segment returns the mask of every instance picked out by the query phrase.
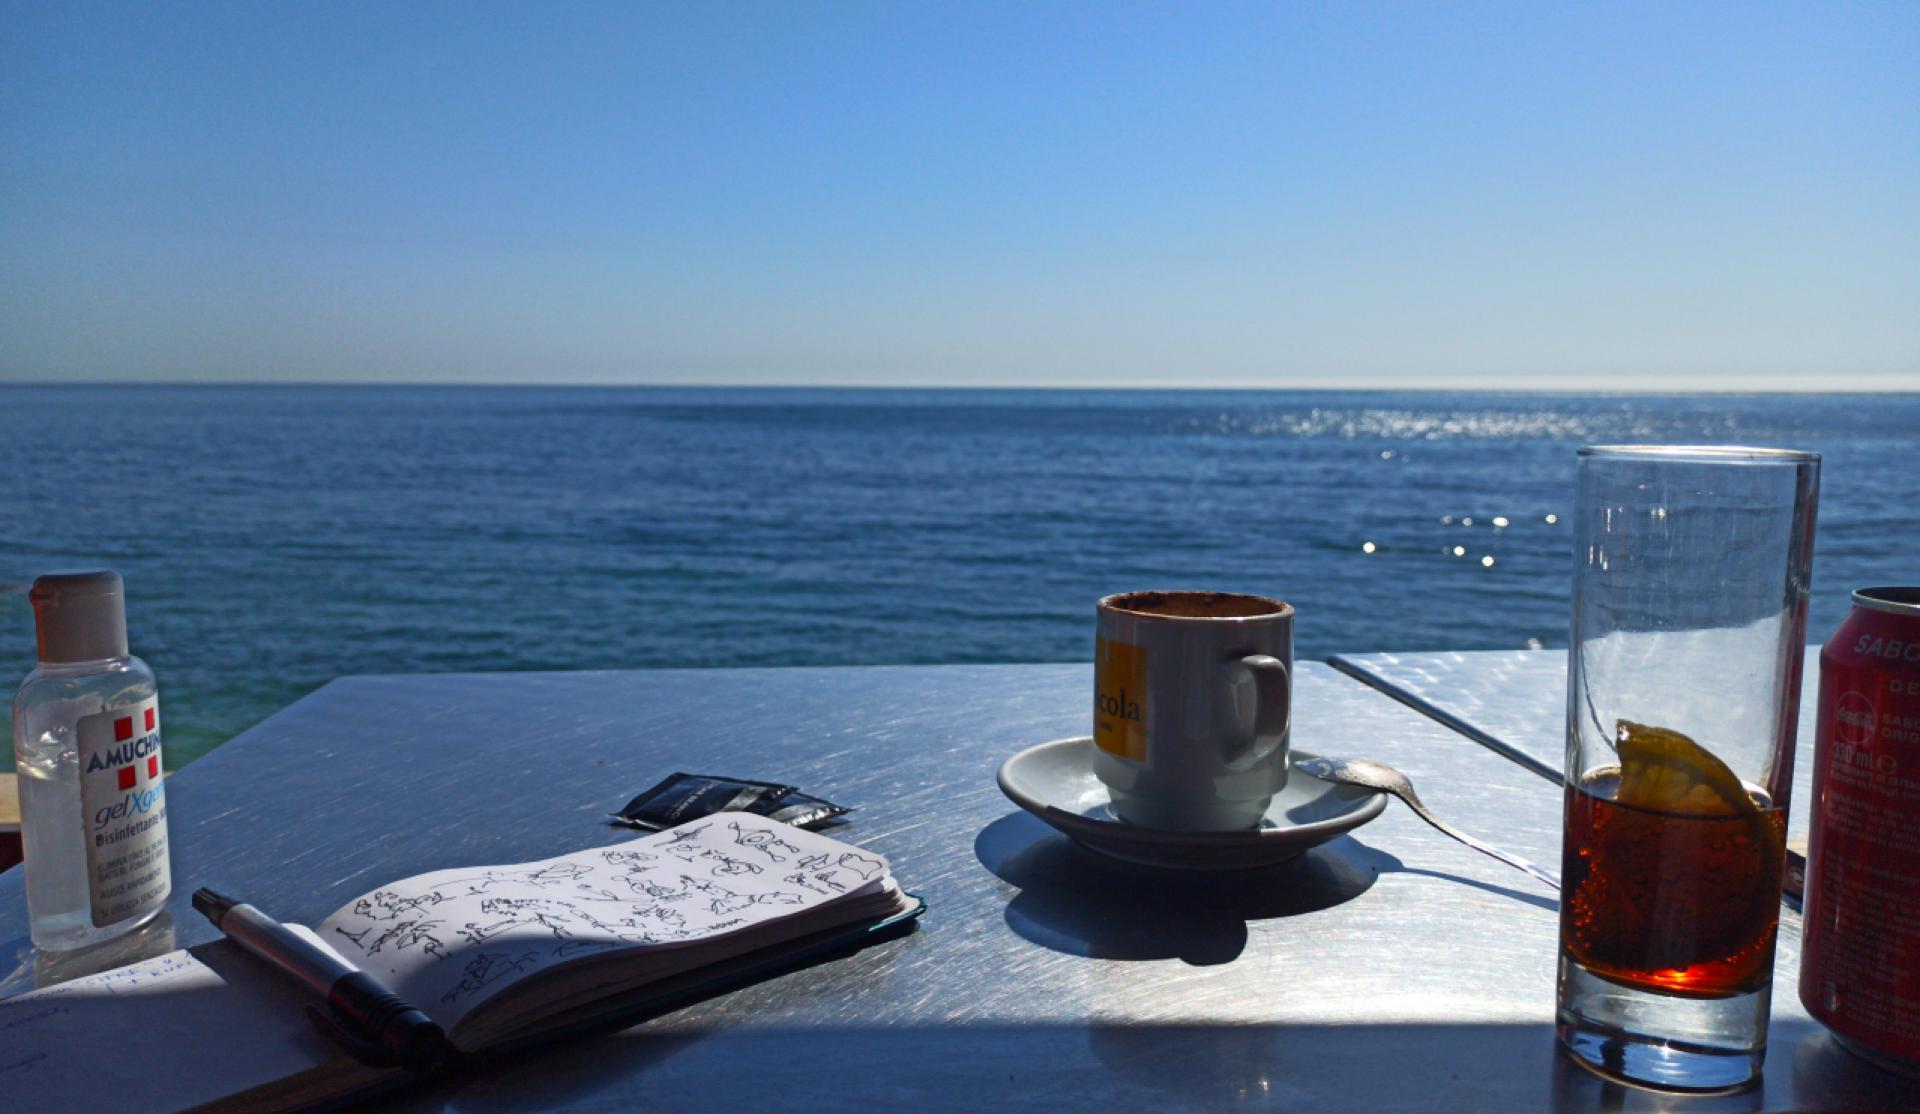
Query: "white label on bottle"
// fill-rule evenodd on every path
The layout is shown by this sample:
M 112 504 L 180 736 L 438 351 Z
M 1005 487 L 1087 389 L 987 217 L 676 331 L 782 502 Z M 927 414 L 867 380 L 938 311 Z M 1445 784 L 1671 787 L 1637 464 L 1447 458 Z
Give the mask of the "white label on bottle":
M 157 697 L 135 703 L 119 706 L 79 719 L 76 730 L 92 924 L 101 928 L 140 914 L 163 902 L 171 890 Z

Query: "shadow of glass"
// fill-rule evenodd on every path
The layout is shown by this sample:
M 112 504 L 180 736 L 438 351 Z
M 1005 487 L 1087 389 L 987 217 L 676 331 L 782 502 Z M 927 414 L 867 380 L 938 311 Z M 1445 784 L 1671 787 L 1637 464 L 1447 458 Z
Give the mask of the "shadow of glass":
M 1294 916 L 1330 908 L 1358 896 L 1372 884 L 1375 874 L 1352 837 L 1342 837 L 1289 862 L 1255 871 L 1183 872 L 1121 863 L 1085 850 L 1028 813 L 1017 810 L 986 826 L 975 839 L 975 857 L 995 876 L 1021 890 L 1004 913 L 1009 927 L 1026 940 L 1065 954 L 1106 959 L 1141 960 L 1176 958 L 1197 966 L 1231 962 L 1245 947 L 1248 921 Z

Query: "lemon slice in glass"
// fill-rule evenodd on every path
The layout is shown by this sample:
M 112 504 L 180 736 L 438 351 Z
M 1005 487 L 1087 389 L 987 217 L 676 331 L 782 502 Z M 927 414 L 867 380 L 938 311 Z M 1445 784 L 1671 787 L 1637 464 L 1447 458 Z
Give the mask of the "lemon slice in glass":
M 1616 724 L 1616 749 L 1620 757 L 1621 778 L 1615 799 L 1630 806 L 1676 815 L 1713 817 L 1757 815 L 1760 809 L 1741 782 L 1726 764 L 1687 736 L 1674 730 L 1619 720 Z

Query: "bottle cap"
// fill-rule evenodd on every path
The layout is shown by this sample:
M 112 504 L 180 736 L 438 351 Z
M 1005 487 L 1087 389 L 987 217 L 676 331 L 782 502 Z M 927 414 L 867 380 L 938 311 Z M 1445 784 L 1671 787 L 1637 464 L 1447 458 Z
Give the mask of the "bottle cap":
M 53 664 L 86 662 L 127 656 L 129 652 L 126 633 L 123 582 L 119 574 L 109 569 L 50 573 L 35 579 L 28 596 L 35 612 L 39 662 Z

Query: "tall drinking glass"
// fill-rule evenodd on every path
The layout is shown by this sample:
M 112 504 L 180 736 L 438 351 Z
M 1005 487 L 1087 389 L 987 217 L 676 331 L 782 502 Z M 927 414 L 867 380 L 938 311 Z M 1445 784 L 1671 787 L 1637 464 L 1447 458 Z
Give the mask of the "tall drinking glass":
M 1757 1076 L 1764 1057 L 1791 781 L 1818 485 L 1818 454 L 1750 448 L 1621 446 L 1583 448 L 1577 468 L 1557 1029 L 1561 1043 L 1578 1061 L 1606 1075 L 1670 1089 L 1708 1091 L 1739 1088 Z

